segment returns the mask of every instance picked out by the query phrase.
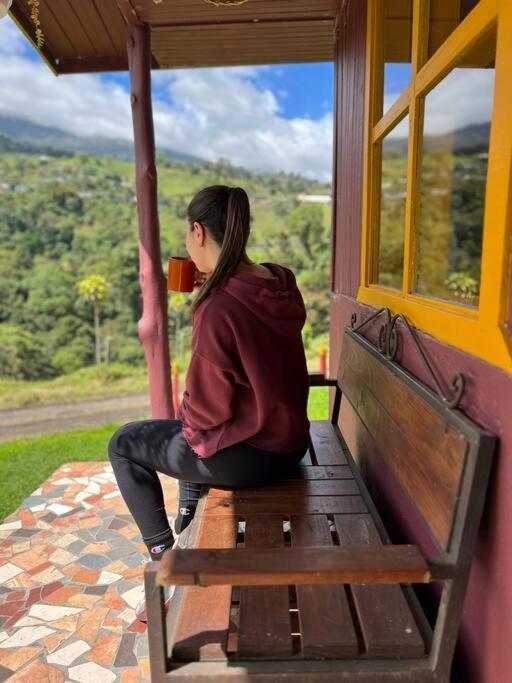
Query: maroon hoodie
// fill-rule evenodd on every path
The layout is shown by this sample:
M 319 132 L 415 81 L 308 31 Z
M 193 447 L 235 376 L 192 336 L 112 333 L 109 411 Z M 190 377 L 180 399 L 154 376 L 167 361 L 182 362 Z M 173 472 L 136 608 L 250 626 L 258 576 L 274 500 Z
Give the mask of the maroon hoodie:
M 184 394 L 176 416 L 183 421 L 183 436 L 199 457 L 209 457 L 220 449 L 241 441 L 265 450 L 283 452 L 299 449 L 307 440 L 310 424 L 307 415 L 307 405 L 309 390 L 308 372 L 301 332 L 306 319 L 306 309 L 292 269 L 275 263 L 261 263 L 274 273 L 273 278 L 263 278 L 247 272 L 235 272 L 200 305 L 193 317 L 192 328 L 192 354 L 186 377 Z

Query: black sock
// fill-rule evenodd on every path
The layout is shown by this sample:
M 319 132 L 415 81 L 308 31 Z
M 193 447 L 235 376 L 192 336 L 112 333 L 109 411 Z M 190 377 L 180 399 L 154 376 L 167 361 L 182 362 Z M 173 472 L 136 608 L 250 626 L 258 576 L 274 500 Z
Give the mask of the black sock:
M 197 503 L 190 503 L 182 506 L 180 502 L 178 513 L 175 519 L 174 526 L 174 531 L 178 534 L 185 530 L 192 521 L 197 507 Z
M 191 482 L 184 480 L 179 480 L 179 493 L 178 514 L 174 523 L 174 531 L 178 534 L 185 530 L 191 522 L 194 516 L 200 497 L 202 488 L 202 484 Z
M 148 538 L 143 539 L 148 549 L 151 559 L 155 561 L 160 560 L 166 549 L 171 548 L 174 542 L 174 537 L 171 528 L 162 533 Z

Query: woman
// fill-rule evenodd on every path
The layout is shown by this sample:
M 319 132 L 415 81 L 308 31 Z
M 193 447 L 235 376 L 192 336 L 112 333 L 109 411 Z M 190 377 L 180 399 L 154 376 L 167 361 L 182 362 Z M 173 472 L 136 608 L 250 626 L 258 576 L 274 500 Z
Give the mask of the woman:
M 248 196 L 242 188 L 214 185 L 203 189 L 194 196 L 187 209 L 186 248 L 197 268 L 196 284 L 201 286 L 192 306 L 192 352 L 183 395 L 176 419 L 151 419 L 126 423 L 116 431 L 109 442 L 108 453 L 122 495 L 139 528 L 152 560 L 158 560 L 192 520 L 199 498 L 202 484 L 235 487 L 262 485 L 284 475 L 298 464 L 307 451 L 310 425 L 307 415 L 309 386 L 308 373 L 301 331 L 306 319 L 304 303 L 293 273 L 289 268 L 275 263 L 258 264 L 250 260 L 245 251 L 250 231 L 250 209 Z M 179 511 L 171 531 L 165 508 L 162 489 L 157 472 L 179 479 Z M 138 618 L 145 621 L 145 606 L 143 598 L 136 611 Z

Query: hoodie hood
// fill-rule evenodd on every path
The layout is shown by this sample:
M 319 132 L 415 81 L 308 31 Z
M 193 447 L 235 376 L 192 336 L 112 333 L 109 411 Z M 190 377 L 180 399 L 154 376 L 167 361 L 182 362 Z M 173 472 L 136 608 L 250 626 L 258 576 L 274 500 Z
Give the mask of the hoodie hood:
M 297 286 L 295 275 L 290 268 L 275 263 L 264 262 L 259 265 L 266 266 L 275 276 L 271 278 L 265 278 L 243 271 L 234 273 L 218 288 L 236 299 L 248 309 L 267 326 L 278 335 L 285 337 L 292 337 L 300 333 L 306 320 L 306 311 L 301 293 Z

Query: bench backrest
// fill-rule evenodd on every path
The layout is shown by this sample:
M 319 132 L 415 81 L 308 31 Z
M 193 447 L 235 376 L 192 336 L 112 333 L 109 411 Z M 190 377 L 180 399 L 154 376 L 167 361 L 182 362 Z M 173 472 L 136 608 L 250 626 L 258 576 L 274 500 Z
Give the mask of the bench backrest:
M 457 561 L 465 539 L 475 535 L 480 516 L 495 445 L 495 437 L 479 427 L 458 410 L 449 408 L 440 397 L 388 358 L 358 333 L 346 327 L 338 374 L 338 383 L 342 392 L 340 414 L 341 431 L 354 458 L 364 474 L 365 458 L 369 448 L 383 459 L 409 499 L 439 550 L 452 560 Z

